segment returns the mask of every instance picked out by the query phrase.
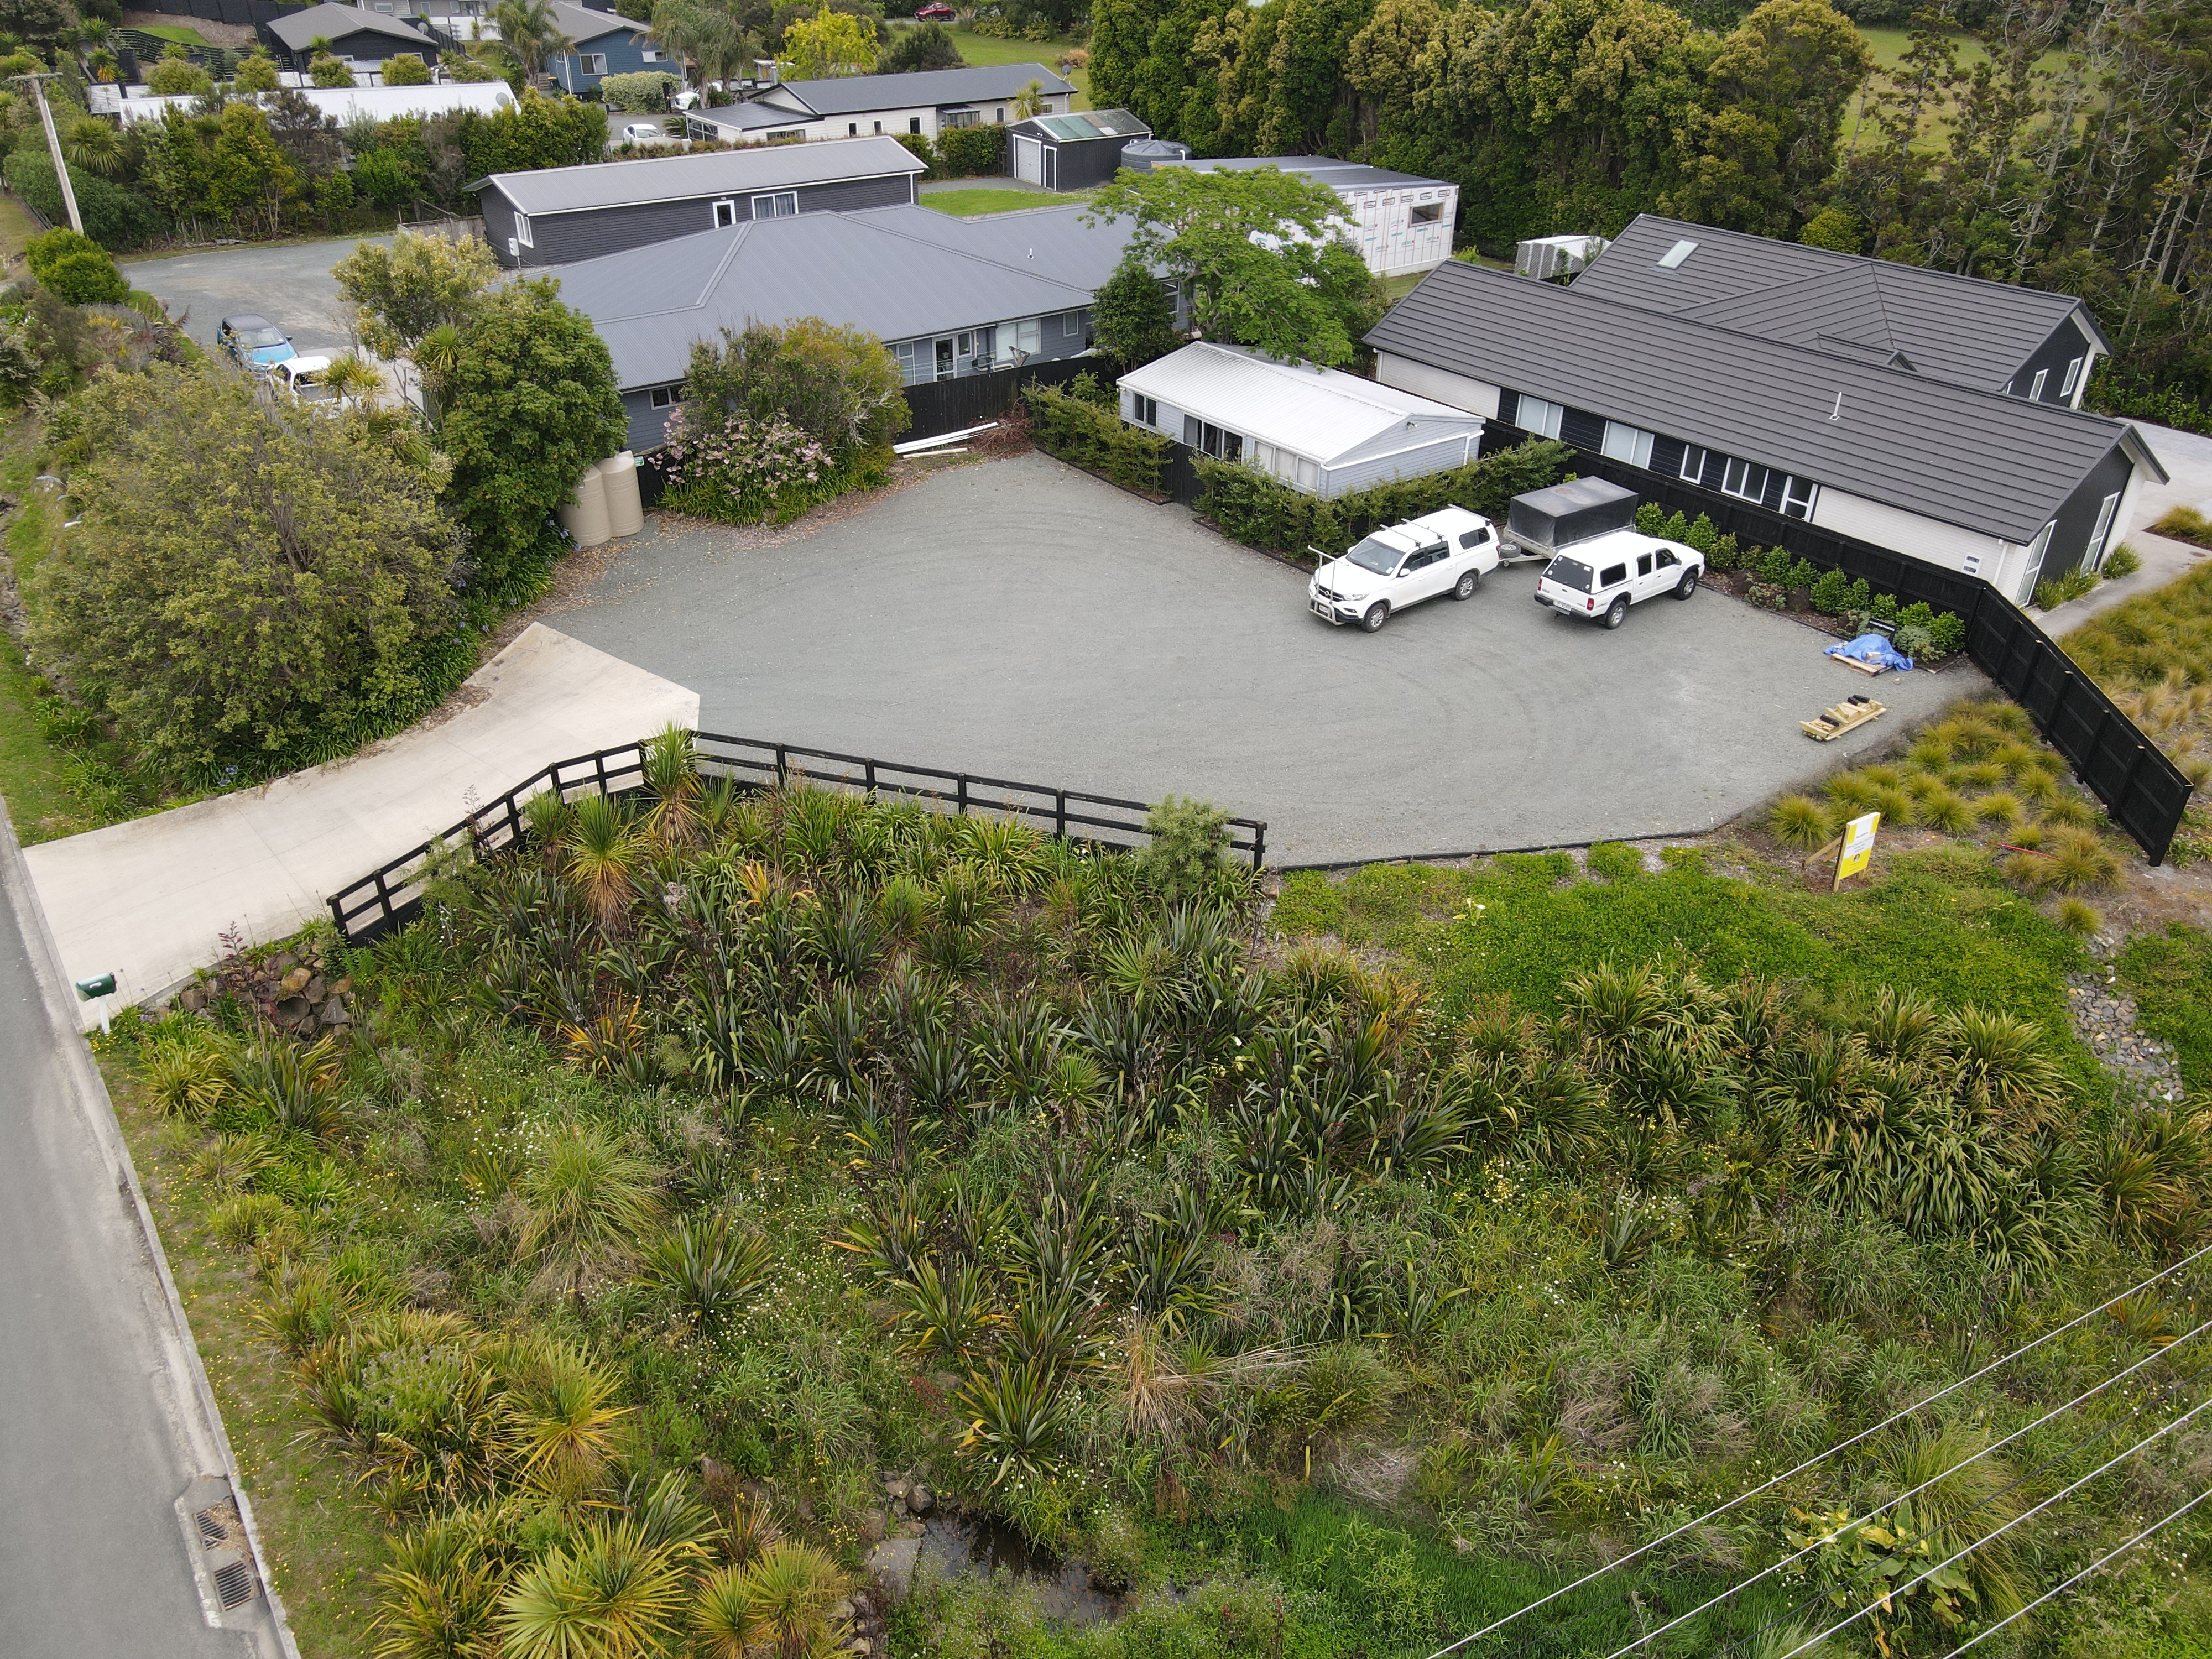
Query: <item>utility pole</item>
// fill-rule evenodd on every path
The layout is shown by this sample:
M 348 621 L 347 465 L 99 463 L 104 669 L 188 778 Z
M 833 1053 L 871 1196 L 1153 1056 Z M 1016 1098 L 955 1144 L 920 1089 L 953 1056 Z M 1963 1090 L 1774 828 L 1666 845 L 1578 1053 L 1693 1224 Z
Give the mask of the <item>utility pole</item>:
M 82 236 L 83 226 L 51 109 L 44 88 L 43 82 L 55 77 L 53 71 L 10 76 L 15 81 L 29 82 L 37 101 L 58 181 L 71 228 Z

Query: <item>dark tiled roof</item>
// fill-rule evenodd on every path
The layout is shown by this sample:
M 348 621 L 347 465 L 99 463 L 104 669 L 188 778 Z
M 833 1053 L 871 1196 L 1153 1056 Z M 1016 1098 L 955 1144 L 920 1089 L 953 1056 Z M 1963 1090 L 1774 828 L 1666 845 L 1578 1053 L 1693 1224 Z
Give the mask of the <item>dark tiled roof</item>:
M 1027 63 L 904 73 L 834 77 L 786 82 L 768 91 L 788 94 L 819 117 L 843 116 L 884 109 L 918 108 L 1012 97 L 1034 81 L 1049 95 L 1072 93 L 1073 84 L 1040 64 Z
M 2020 368 L 2069 316 L 2075 316 L 2099 349 L 2110 350 L 2085 307 L 2074 297 L 1749 235 L 1647 215 L 1639 216 L 1574 282 L 1578 289 L 1601 297 L 1808 347 L 1834 343 L 1904 352 L 1920 373 L 1985 390 L 2002 391 Z M 1696 249 L 1673 268 L 1661 268 L 1659 258 L 1683 240 L 1696 243 Z
M 337 41 L 350 34 L 366 32 L 385 35 L 418 46 L 430 46 L 430 38 L 406 21 L 349 5 L 326 3 L 279 16 L 267 24 L 270 31 L 292 52 L 306 51 L 317 38 Z
M 2156 471 L 2156 460 L 2126 424 L 1996 393 L 1972 390 L 1852 356 L 1820 351 L 1600 297 L 1578 283 L 1564 289 L 1454 260 L 1436 270 L 1366 337 L 1378 349 L 1686 441 L 1963 528 L 2023 544 L 2033 539 L 2092 467 L 2120 442 Z

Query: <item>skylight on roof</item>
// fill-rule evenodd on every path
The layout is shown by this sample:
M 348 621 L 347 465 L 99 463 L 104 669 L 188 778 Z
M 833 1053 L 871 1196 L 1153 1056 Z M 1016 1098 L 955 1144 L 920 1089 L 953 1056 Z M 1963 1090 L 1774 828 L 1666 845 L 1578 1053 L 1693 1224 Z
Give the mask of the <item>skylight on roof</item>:
M 1656 262 L 1659 269 L 1671 270 L 1679 268 L 1697 247 L 1698 243 L 1692 240 L 1677 240 Z

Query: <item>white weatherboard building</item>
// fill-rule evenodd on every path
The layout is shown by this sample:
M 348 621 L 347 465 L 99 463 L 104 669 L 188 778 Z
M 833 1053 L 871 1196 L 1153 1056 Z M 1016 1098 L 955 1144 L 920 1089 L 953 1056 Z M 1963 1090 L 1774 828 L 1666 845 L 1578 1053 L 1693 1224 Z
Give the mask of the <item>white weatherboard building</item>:
M 1485 426 L 1480 416 L 1358 377 L 1302 362 L 1285 363 L 1247 349 L 1202 342 L 1193 343 L 1120 378 L 1121 418 L 1223 459 L 1245 461 L 1292 488 L 1325 499 L 1393 480 L 1458 467 L 1475 457 Z
M 1340 228 L 1344 239 L 1358 251 L 1370 271 L 1385 277 L 1432 270 L 1451 256 L 1457 205 L 1457 186 L 1446 182 L 1327 157 L 1288 156 L 1197 159 L 1148 155 L 1141 151 L 1123 156 L 1125 163 L 1142 171 L 1177 165 L 1203 171 L 1243 171 L 1270 167 L 1333 189 L 1346 204 Z

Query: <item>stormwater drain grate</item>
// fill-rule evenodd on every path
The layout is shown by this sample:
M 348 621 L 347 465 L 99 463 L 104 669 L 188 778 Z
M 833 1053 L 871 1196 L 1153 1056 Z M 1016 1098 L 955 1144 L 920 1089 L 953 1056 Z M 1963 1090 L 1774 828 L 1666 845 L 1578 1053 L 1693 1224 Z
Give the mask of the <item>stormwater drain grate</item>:
M 213 1548 L 222 1545 L 228 1537 L 229 1528 L 222 1516 L 219 1516 L 216 1510 L 212 1507 L 198 1512 L 194 1518 L 204 1547 Z
M 215 1574 L 215 1582 L 222 1607 L 227 1610 L 240 1607 L 252 1599 L 254 1592 L 254 1582 L 251 1568 L 245 1561 L 237 1560 L 218 1569 Z
M 249 1542 L 236 1503 L 221 1483 L 204 1478 L 179 1504 L 179 1511 L 199 1551 L 195 1570 L 200 1580 L 203 1603 L 211 1622 L 253 1601 L 257 1588 Z

